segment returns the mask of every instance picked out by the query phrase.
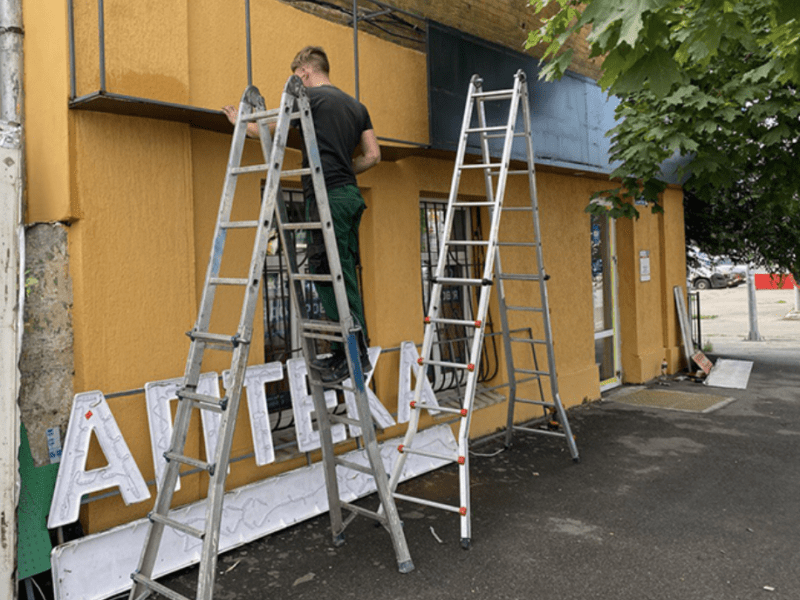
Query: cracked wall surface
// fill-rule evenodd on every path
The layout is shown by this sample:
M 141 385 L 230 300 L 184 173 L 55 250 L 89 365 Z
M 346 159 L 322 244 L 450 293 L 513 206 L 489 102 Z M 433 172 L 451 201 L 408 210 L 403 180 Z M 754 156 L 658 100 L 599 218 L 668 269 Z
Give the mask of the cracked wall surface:
M 58 427 L 62 438 L 66 430 L 73 393 L 73 365 L 72 287 L 69 275 L 69 258 L 67 250 L 67 227 L 60 224 L 41 223 L 28 226 L 26 233 L 25 287 L 26 291 L 22 348 L 19 366 L 21 376 L 20 399 L 21 418 L 26 427 L 35 464 L 39 466 L 50 462 L 46 434 L 47 428 Z

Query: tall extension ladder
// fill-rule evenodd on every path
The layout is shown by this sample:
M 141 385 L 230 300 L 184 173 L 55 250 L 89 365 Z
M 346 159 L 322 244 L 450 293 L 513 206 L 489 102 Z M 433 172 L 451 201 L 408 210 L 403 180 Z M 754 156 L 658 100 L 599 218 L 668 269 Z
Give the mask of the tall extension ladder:
M 389 482 L 395 498 L 460 513 L 461 543 L 466 550 L 471 545 L 471 521 L 469 475 L 469 429 L 477 383 L 479 362 L 492 286 L 497 283 L 509 385 L 507 445 L 511 443 L 512 430 L 522 430 L 565 437 L 574 461 L 578 459 L 578 453 L 558 391 L 546 288 L 547 278 L 542 259 L 530 110 L 525 72 L 516 72 L 513 89 L 483 92 L 481 78 L 475 74 L 470 81 L 445 220 L 441 251 L 434 275 L 420 360 L 421 373 L 430 366 L 467 370 L 467 380 L 461 407 L 448 409 L 440 406 L 430 406 L 421 401 L 425 375 L 417 378 L 409 425 Z M 460 417 L 457 455 L 440 457 L 457 461 L 459 470 L 460 505 L 454 506 L 397 493 L 396 490 L 407 454 L 432 454 L 415 450 L 413 444 L 422 410 L 454 412 Z M 439 361 L 431 358 L 437 325 L 458 325 L 473 329 L 467 363 Z M 443 288 L 449 286 L 471 286 L 479 290 L 474 322 L 439 317 Z M 482 274 L 471 278 L 446 277 L 448 250 L 458 246 L 484 248 L 486 257 Z M 486 207 L 490 215 L 489 239 L 467 241 L 454 239 L 453 232 L 456 210 Z M 505 211 L 526 211 L 532 216 L 533 241 L 499 241 L 501 217 Z M 540 405 L 557 420 L 559 431 L 514 425 L 514 410 L 517 402 Z M 527 249 L 535 254 L 535 273 L 505 273 L 501 269 L 500 248 Z M 458 192 L 461 175 L 468 170 L 480 170 L 485 175 L 486 199 L 477 201 L 459 199 Z M 528 175 L 531 204 L 521 207 L 503 205 L 508 175 Z M 519 304 L 507 304 L 505 281 L 534 283 L 539 289 L 540 305 L 527 307 L 524 300 Z M 540 317 L 541 321 L 536 328 L 529 327 L 530 336 L 525 337 L 510 329 L 509 315 L 513 312 Z M 487 125 L 486 102 L 510 101 L 507 120 L 501 125 Z M 524 137 L 528 169 L 510 170 L 512 146 L 515 137 Z M 465 164 L 464 157 L 470 134 L 479 136 L 482 158 L 478 164 Z M 515 365 L 513 345 L 523 344 L 531 349 L 533 364 L 529 368 Z M 538 383 L 539 399 L 531 400 L 516 397 L 518 385 Z M 499 162 L 491 160 L 490 139 L 503 139 L 502 157 Z M 536 345 L 545 345 L 547 349 L 547 365 L 540 365 L 536 355 Z M 546 399 L 541 378 L 549 378 L 551 398 Z M 520 107 L 523 114 L 523 131 L 516 131 Z M 534 334 L 541 329 L 544 339 L 535 339 Z
M 278 109 L 266 110 L 263 98 L 255 87 L 249 86 L 243 94 L 233 136 L 207 273 L 196 324 L 188 334 L 191 341 L 170 450 L 164 455 L 168 462 L 156 499 L 138 568 L 131 576 L 134 582 L 129 599 L 142 600 L 154 591 L 172 600 L 188 600 L 185 596 L 153 580 L 152 576 L 164 528 L 170 527 L 203 541 L 196 600 L 211 600 L 218 552 L 223 501 L 234 428 L 246 370 L 262 266 L 265 260 L 270 229 L 275 225 L 285 242 L 285 229 L 322 230 L 332 275 L 303 275 L 298 272 L 296 259 L 291 264 L 292 298 L 302 317 L 303 347 L 307 364 L 313 358 L 311 338 L 322 335 L 327 339 L 345 341 L 353 387 L 333 386 L 354 392 L 359 414 L 359 420 L 328 414 L 322 385 L 315 371 L 308 370 L 319 429 L 334 542 L 338 546 L 344 541 L 343 530 L 356 514 L 363 514 L 377 519 L 390 531 L 401 573 L 411 571 L 413 567 L 395 504 L 389 491 L 388 480 L 379 452 L 360 365 L 355 335 L 346 298 L 308 98 L 300 79 L 292 75 L 285 86 Z M 209 488 L 204 529 L 199 529 L 173 519 L 168 514 L 181 464 L 209 472 Z M 281 220 L 280 178 L 311 175 L 322 222 L 290 224 Z M 184 455 L 192 408 L 221 413 L 219 440 L 212 460 L 208 462 Z M 334 286 L 341 322 L 308 321 L 296 292 L 302 279 L 330 281 Z M 380 514 L 339 500 L 336 466 L 367 473 L 375 478 L 381 505 Z M 207 349 L 231 351 L 231 385 L 223 399 L 196 393 L 204 354 Z M 231 216 L 238 175 L 266 171 L 266 183 L 258 221 L 232 221 Z M 211 333 L 209 329 L 216 289 L 221 286 L 235 286 L 245 290 L 238 329 L 233 335 Z M 238 228 L 256 232 L 248 274 L 244 277 L 221 277 L 220 270 L 227 233 Z M 334 457 L 330 422 L 332 418 L 361 428 L 369 468 Z M 306 169 L 282 170 L 290 122 L 300 120 L 310 167 Z M 241 166 L 247 123 L 257 122 L 265 165 Z M 271 123 L 276 123 L 274 145 L 269 130 Z M 289 259 L 294 259 L 293 249 L 283 245 Z M 342 519 L 342 508 L 350 511 L 347 521 Z

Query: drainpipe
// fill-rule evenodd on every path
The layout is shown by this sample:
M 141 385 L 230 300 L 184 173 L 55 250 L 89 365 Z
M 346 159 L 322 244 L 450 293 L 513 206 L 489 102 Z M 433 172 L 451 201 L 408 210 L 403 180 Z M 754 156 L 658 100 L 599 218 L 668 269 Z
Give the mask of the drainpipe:
M 19 437 L 19 412 L 18 408 L 19 376 L 18 366 L 22 331 L 22 303 L 24 296 L 22 257 L 24 246 L 22 199 L 23 180 L 22 161 L 22 56 L 23 40 L 21 0 L 0 0 L 0 216 L 0 337 L 0 439 L 0 538 L 3 542 L 0 546 L 0 598 L 17 599 L 16 568 L 17 526 L 17 506 L 19 494 L 18 459 Z

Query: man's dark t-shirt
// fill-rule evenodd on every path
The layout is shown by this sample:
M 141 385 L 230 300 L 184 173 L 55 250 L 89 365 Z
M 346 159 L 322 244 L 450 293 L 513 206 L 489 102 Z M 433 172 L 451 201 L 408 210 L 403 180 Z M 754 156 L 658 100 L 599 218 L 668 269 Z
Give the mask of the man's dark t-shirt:
M 352 166 L 352 154 L 360 143 L 362 133 L 373 128 L 369 114 L 365 106 L 347 94 L 332 85 L 326 85 L 306 89 L 309 98 L 325 181 L 326 189 L 358 184 Z M 306 197 L 313 196 L 313 189 L 310 177 L 303 177 L 303 189 Z M 307 167 L 307 156 L 303 157 L 303 165 Z

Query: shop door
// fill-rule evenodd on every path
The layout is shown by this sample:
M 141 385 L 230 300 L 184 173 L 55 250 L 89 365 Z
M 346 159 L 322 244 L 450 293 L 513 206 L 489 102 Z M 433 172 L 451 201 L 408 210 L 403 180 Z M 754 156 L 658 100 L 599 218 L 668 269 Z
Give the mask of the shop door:
M 621 385 L 621 375 L 619 341 L 618 295 L 614 221 L 610 218 L 591 215 L 591 240 L 592 258 L 591 265 L 594 327 L 595 359 L 599 370 L 601 391 Z

